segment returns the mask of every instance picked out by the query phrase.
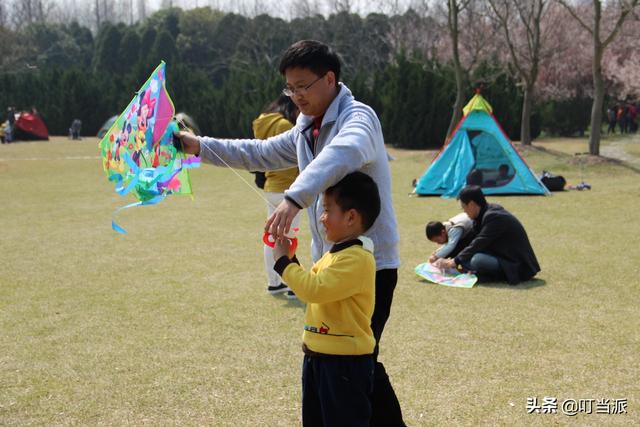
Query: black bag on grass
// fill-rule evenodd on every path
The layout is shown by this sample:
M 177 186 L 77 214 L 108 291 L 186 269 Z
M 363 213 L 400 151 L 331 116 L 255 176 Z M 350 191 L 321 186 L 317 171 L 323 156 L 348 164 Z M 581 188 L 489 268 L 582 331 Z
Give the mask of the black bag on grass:
M 552 192 L 557 191 L 563 191 L 566 184 L 565 177 L 561 176 L 554 175 L 544 170 L 540 179 L 547 189 Z

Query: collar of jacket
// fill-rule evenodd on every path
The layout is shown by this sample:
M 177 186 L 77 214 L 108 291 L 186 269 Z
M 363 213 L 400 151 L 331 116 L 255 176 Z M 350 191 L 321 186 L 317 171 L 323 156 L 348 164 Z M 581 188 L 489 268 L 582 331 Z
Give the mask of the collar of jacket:
M 489 207 L 489 203 L 488 203 L 483 207 L 482 207 L 477 217 L 474 221 L 474 229 L 475 227 L 477 232 L 479 228 L 482 223 L 484 216 L 486 212 Z
M 338 118 L 340 111 L 340 104 L 345 97 L 354 97 L 346 85 L 340 82 L 338 85 L 338 93 L 329 106 L 324 115 L 321 127 L 329 123 L 335 122 Z M 300 113 L 296 122 L 296 128 L 301 132 L 303 132 L 311 127 L 313 123 L 313 117 Z
M 372 253 L 374 249 L 373 242 L 371 239 L 361 234 L 358 238 L 334 244 L 329 252 L 331 253 L 335 253 L 345 249 L 354 245 L 358 245 L 363 246 L 364 249 Z

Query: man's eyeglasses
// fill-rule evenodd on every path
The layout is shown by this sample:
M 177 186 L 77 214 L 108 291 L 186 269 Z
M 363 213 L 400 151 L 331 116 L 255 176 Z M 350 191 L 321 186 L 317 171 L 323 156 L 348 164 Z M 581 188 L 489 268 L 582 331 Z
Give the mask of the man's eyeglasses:
M 323 78 L 326 74 L 326 73 L 321 76 L 308 85 L 306 86 L 302 86 L 293 88 L 288 86 L 285 87 L 282 91 L 283 94 L 289 97 L 292 97 L 297 94 L 304 95 L 307 93 L 308 89 L 309 89 L 317 82 Z

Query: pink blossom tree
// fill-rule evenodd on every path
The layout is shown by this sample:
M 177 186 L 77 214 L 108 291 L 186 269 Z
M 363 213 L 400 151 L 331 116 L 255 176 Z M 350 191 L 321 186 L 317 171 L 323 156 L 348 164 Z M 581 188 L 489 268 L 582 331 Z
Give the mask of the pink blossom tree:
M 601 129 L 605 88 L 605 82 L 603 70 L 603 59 L 608 46 L 616 39 L 630 13 L 637 7 L 639 0 L 620 0 L 608 3 L 603 10 L 602 0 L 593 0 L 590 8 L 587 3 L 580 2 L 578 5 L 570 4 L 568 0 L 557 0 L 592 38 L 593 59 L 592 63 L 593 93 L 593 101 L 591 115 L 589 146 L 589 152 L 593 155 L 599 155 L 600 149 Z
M 636 16 L 635 19 L 629 19 L 621 31 L 618 38 L 606 51 L 603 57 L 603 74 L 608 87 L 608 93 L 619 100 L 636 100 L 640 99 L 640 53 L 636 47 L 638 39 L 640 38 L 640 21 Z

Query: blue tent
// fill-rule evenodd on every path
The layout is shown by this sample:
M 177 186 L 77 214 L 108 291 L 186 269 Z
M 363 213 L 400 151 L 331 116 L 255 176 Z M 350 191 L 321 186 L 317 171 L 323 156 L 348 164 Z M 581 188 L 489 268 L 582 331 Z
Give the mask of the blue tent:
M 423 176 L 417 181 L 415 191 L 419 195 L 440 195 L 446 198 L 455 197 L 466 184 L 467 175 L 473 170 L 480 171 L 473 173 L 480 176 L 483 194 L 522 194 L 545 195 L 550 193 L 530 169 L 514 147 L 492 114 L 492 108 L 480 94 L 476 94 L 464 109 L 464 115 L 449 141 L 445 144 Z

